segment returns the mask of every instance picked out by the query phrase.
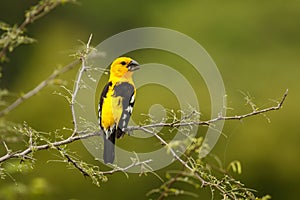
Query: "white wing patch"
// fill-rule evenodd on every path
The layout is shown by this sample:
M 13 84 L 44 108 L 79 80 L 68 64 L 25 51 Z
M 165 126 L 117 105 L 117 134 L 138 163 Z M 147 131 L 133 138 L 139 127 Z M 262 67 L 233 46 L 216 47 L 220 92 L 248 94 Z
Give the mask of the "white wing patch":
M 134 104 L 135 99 L 135 95 L 132 95 L 131 99 L 130 100 L 131 105 L 133 102 Z
M 133 110 L 133 107 L 129 105 L 125 110 L 129 113 L 131 114 Z

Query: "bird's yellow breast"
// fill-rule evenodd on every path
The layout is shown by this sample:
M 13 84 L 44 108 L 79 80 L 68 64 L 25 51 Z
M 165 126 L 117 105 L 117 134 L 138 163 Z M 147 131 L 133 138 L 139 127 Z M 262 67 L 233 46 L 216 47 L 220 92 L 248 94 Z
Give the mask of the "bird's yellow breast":
M 102 112 L 101 114 L 102 118 L 101 125 L 106 129 L 108 129 L 116 124 L 117 125 L 122 114 L 123 109 L 122 106 L 122 97 L 112 95 L 114 94 L 113 87 L 110 87 L 106 96 L 106 98 L 104 98 L 102 108 Z

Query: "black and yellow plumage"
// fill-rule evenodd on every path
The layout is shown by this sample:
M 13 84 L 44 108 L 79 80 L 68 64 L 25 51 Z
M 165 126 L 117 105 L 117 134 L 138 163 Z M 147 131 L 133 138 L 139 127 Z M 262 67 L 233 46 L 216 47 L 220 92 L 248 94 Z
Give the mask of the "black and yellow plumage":
M 110 77 L 108 82 L 103 89 L 100 98 L 98 110 L 99 124 L 104 134 L 104 149 L 103 158 L 105 163 L 113 163 L 115 155 L 115 139 L 119 138 L 125 134 L 125 129 L 127 126 L 132 112 L 135 101 L 136 90 L 132 78 L 133 71 L 139 69 L 139 64 L 131 58 L 125 57 L 120 57 L 115 60 L 111 65 L 110 70 Z

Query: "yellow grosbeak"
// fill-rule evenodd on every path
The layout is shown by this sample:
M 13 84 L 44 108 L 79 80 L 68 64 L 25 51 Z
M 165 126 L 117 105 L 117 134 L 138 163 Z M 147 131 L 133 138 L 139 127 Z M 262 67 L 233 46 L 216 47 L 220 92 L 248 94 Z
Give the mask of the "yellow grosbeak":
M 127 57 L 120 57 L 113 61 L 110 67 L 110 75 L 108 83 L 105 86 L 101 94 L 98 109 L 99 125 L 103 132 L 104 140 L 104 150 L 103 157 L 105 163 L 113 163 L 115 155 L 115 138 L 119 138 L 125 134 L 124 130 L 127 126 L 132 112 L 135 100 L 136 90 L 132 78 L 133 71 L 139 69 L 139 64 L 131 58 Z

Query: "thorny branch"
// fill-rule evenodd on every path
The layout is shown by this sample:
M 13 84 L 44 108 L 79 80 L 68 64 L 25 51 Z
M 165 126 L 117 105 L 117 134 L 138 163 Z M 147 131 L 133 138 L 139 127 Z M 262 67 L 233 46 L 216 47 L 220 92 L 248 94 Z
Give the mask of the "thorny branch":
M 65 158 L 65 161 L 80 171 L 82 175 L 86 177 L 90 177 L 93 181 L 95 183 L 99 186 L 99 180 L 105 181 L 107 179 L 103 177 L 106 175 L 111 174 L 118 172 L 122 172 L 126 174 L 127 171 L 132 168 L 137 166 L 141 167 L 141 171 L 143 171 L 143 169 L 148 167 L 148 162 L 149 164 L 152 160 L 151 159 L 143 161 L 141 161 L 138 159 L 132 159 L 132 163 L 129 165 L 125 167 L 121 167 L 115 166 L 112 170 L 104 171 L 100 171 L 98 167 L 99 166 L 96 166 L 90 165 L 84 162 L 79 160 L 68 153 L 67 154 L 66 150 L 59 147 L 57 147 L 57 149 L 61 155 Z
M 153 161 L 150 159 L 147 160 L 143 161 L 135 160 L 129 165 L 123 168 L 119 167 L 117 167 L 111 170 L 102 172 L 100 173 L 105 174 L 112 174 L 116 172 L 125 172 L 131 168 L 132 168 L 136 166 L 142 166 L 146 165 L 151 162 Z
M 209 120 L 203 121 L 198 121 L 184 122 L 180 121 L 167 123 L 165 122 L 156 123 L 147 125 L 139 126 L 135 126 L 129 127 L 128 126 L 127 131 L 141 130 L 145 131 L 145 129 L 160 127 L 165 127 L 163 126 L 170 127 L 174 127 L 185 126 L 196 125 L 200 126 L 213 124 L 214 123 L 218 121 L 238 120 L 241 120 L 245 118 L 257 115 L 266 113 L 272 111 L 281 109 L 286 98 L 288 94 L 288 89 L 287 89 L 281 99 L 277 104 L 278 105 L 270 107 L 263 109 L 259 109 L 253 110 L 253 111 L 242 115 L 226 116 L 222 116 L 221 114 L 217 117 Z
M 133 159 L 131 164 L 125 167 L 119 167 L 117 166 L 111 170 L 105 171 L 92 172 L 94 173 L 92 174 L 90 174 L 90 172 L 80 164 L 81 162 L 74 158 L 72 158 L 72 156 L 65 152 L 66 151 L 58 146 L 57 145 L 57 150 L 59 151 L 62 156 L 66 158 L 66 162 L 70 163 L 72 165 L 77 169 L 85 176 L 89 177 L 92 176 L 103 175 L 112 174 L 118 172 L 125 172 L 130 169 L 137 166 L 148 166 L 146 165 L 152 161 L 153 160 L 149 159 L 144 161 L 139 161 L 139 159 Z
M 89 176 L 88 172 L 80 166 L 76 160 L 72 158 L 71 157 L 71 156 L 63 152 L 65 151 L 59 147 L 56 147 L 59 152 L 60 152 L 62 156 L 66 158 L 68 163 L 70 163 L 76 168 L 85 176 Z
M 12 158 L 23 158 L 27 155 L 33 152 L 33 150 L 36 151 L 49 149 L 53 147 L 58 147 L 64 145 L 69 144 L 75 141 L 82 139 L 89 138 L 95 136 L 100 135 L 100 132 L 95 132 L 91 133 L 79 133 L 79 135 L 73 136 L 71 136 L 66 139 L 51 143 L 47 143 L 42 145 L 35 145 L 31 146 L 24 150 L 15 152 L 7 151 L 6 155 L 0 157 L 0 163 Z
M 153 134 L 153 132 L 148 128 L 167 126 L 171 127 L 182 126 L 198 125 L 199 126 L 204 125 L 208 125 L 221 120 L 239 120 L 256 115 L 265 113 L 271 111 L 278 110 L 282 107 L 285 100 L 288 94 L 288 89 L 284 94 L 280 102 L 275 106 L 263 109 L 250 112 L 242 115 L 228 116 L 220 116 L 216 118 L 205 121 L 201 121 L 187 122 L 181 123 L 179 122 L 175 124 L 171 123 L 157 123 L 146 125 L 140 126 L 136 126 L 128 127 L 126 131 L 141 130 L 153 135 L 164 144 L 167 145 L 169 144 L 157 134 Z M 32 152 L 33 148 L 35 151 L 48 149 L 52 147 L 57 147 L 63 145 L 69 144 L 75 141 L 101 135 L 100 131 L 96 132 L 90 133 L 81 132 L 77 132 L 69 137 L 65 139 L 51 143 L 40 145 L 33 146 L 22 151 L 13 152 L 7 151 L 6 155 L 0 157 L 0 163 L 12 158 L 21 158 L 28 154 Z M 171 149 L 170 150 L 174 157 L 184 165 L 188 165 Z M 6 145 L 5 143 L 6 148 L 8 149 Z M 185 167 L 189 168 L 188 166 Z
M 156 133 L 155 132 L 148 129 L 144 127 L 141 127 L 140 131 L 141 130 L 154 136 L 164 145 L 168 148 L 169 152 L 171 152 L 172 156 L 177 160 L 187 169 L 194 175 L 196 179 L 197 179 L 201 182 L 202 186 L 201 184 L 202 187 L 209 185 L 212 185 L 212 183 L 210 183 L 206 181 L 197 173 L 196 173 L 192 167 L 188 165 L 188 163 L 184 161 L 184 160 L 179 157 L 173 149 L 174 148 L 170 147 L 168 143 L 161 137 Z M 220 192 L 224 193 L 225 191 L 217 184 L 213 184 L 214 187 L 220 191 Z
M 75 113 L 75 100 L 77 96 L 77 94 L 80 88 L 80 84 L 81 78 L 83 74 L 86 70 L 86 62 L 85 58 L 88 54 L 90 51 L 90 45 L 92 37 L 92 34 L 91 34 L 88 41 L 86 45 L 86 48 L 84 52 L 80 55 L 80 59 L 82 64 L 81 63 L 81 68 L 78 75 L 77 79 L 75 82 L 74 90 L 72 95 L 71 104 L 70 102 L 72 116 L 74 127 L 73 133 L 72 135 L 73 137 L 76 133 L 77 135 L 77 125 Z

